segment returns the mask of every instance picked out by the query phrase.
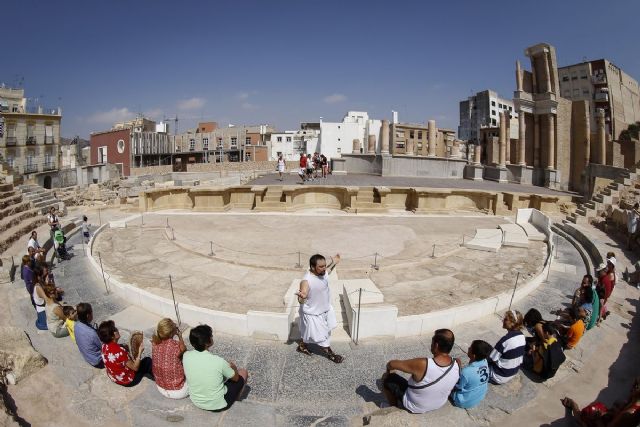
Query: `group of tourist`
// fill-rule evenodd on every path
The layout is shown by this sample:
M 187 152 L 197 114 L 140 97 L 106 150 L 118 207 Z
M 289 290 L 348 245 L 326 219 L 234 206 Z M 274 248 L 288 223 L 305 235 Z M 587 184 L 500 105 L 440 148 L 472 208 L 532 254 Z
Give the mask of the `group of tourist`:
M 327 157 L 323 154 L 314 151 L 313 155 L 309 154 L 305 155 L 301 152 L 299 163 L 299 175 L 303 184 L 306 181 L 313 181 L 320 178 L 326 178 L 328 174 L 329 163 Z
M 167 398 L 180 399 L 189 396 L 197 407 L 212 411 L 221 411 L 230 407 L 240 396 L 248 377 L 248 372 L 208 352 L 213 343 L 213 329 L 207 325 L 199 325 L 190 330 L 189 339 L 194 350 L 188 351 L 178 327 L 171 319 L 165 318 L 160 321 L 152 338 L 152 357 L 144 357 L 144 337 L 142 332 L 133 331 L 128 344 L 120 344 L 120 333 L 113 320 L 105 320 L 98 325 L 94 323 L 92 304 L 82 302 L 74 306 L 60 304 L 64 291 L 56 286 L 55 279 L 45 258 L 46 253 L 37 240 L 37 232 L 33 231 L 30 236 L 27 254 L 22 257 L 21 275 L 33 306 L 36 312 L 36 329 L 44 331 L 48 330 L 55 338 L 70 337 L 87 363 L 95 368 L 104 369 L 109 379 L 120 386 L 133 387 L 145 377 L 155 381 L 158 391 Z M 59 231 L 59 220 L 52 210 L 48 216 L 52 237 Z M 82 224 L 82 237 L 86 242 L 91 237 L 86 215 Z
M 608 316 L 607 303 L 616 284 L 616 259 L 613 253 L 608 253 L 606 262 L 597 268 L 598 277 L 595 283 L 591 275 L 585 275 L 568 308 L 556 312 L 557 318 L 552 321 L 544 320 L 538 310 L 532 308 L 524 316 L 517 310 L 505 311 L 501 326 L 508 332 L 492 346 L 483 340 L 474 340 L 466 351 L 470 362 L 464 367 L 460 358 L 454 359 L 450 355 L 455 342 L 454 332 L 448 329 L 437 329 L 431 340 L 430 350 L 433 357 L 389 361 L 381 381 L 384 395 L 389 404 L 403 408 L 412 413 L 423 413 L 441 408 L 449 399 L 457 407 L 468 408 L 476 406 L 485 398 L 489 383 L 497 385 L 508 383 L 522 368 L 536 374 L 542 380 L 552 378 L 565 359 L 564 351 L 575 348 L 585 332 L 604 320 Z M 127 387 L 135 386 L 145 377 L 155 381 L 159 393 L 167 398 L 180 399 L 188 396 L 197 407 L 211 411 L 227 410 L 240 396 L 248 379 L 248 372 L 210 352 L 213 342 L 212 327 L 200 324 L 190 330 L 188 337 L 193 349 L 188 352 L 178 325 L 169 318 L 161 319 L 152 338 L 152 357 L 143 357 L 144 339 L 142 332 L 133 332 L 128 345 L 119 343 L 120 334 L 113 320 L 106 320 L 97 325 L 93 323 L 93 310 L 89 303 L 81 303 L 73 307 L 59 304 L 63 290 L 55 286 L 55 280 L 46 263 L 37 259 L 37 250 L 23 257 L 22 276 L 37 314 L 36 328 L 50 331 L 54 337 L 70 336 L 87 363 L 96 368 L 104 368 L 108 377 L 116 384 Z M 310 258 L 310 267 L 301 282 L 298 292 L 301 338 L 295 350 L 310 357 L 313 347 L 318 347 L 321 354 L 334 363 L 340 363 L 345 359 L 333 351 L 330 346 L 331 332 L 337 324 L 329 287 L 329 276 L 341 259 L 339 253 L 328 261 L 318 253 Z M 565 398 L 562 403 L 580 416 L 581 412 L 571 399 Z M 637 384 L 632 394 L 633 403 L 638 390 Z M 29 248 L 32 240 L 37 240 L 37 234 L 32 234 Z M 393 371 L 409 375 L 407 379 Z M 530 336 L 525 338 L 525 327 Z

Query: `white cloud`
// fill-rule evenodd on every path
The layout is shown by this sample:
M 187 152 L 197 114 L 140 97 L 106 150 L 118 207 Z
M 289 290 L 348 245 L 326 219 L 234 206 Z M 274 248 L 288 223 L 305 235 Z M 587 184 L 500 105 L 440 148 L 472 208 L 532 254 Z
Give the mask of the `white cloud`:
M 162 109 L 158 108 L 153 108 L 155 109 L 151 109 L 144 112 L 145 117 L 150 118 L 156 120 L 161 120 L 164 116 L 164 112 Z
M 241 104 L 241 108 L 247 110 L 254 110 L 258 108 L 259 107 L 253 104 L 248 102 L 245 102 Z
M 248 99 L 250 95 L 248 92 L 239 92 L 236 96 L 237 99 L 241 101 L 244 101 Z
M 347 100 L 346 96 L 342 94 L 335 93 L 335 94 L 330 95 L 323 98 L 323 101 L 328 104 L 333 104 L 343 102 Z
M 113 124 L 117 122 L 126 120 L 131 118 L 135 116 L 135 113 L 131 112 L 128 108 L 124 107 L 122 108 L 114 108 L 108 111 L 98 112 L 93 114 L 87 118 L 87 122 L 91 123 L 102 124 Z
M 203 107 L 206 101 L 202 98 L 196 97 L 195 97 L 188 99 L 179 101 L 178 104 L 178 109 L 183 111 L 188 110 L 192 110 L 199 109 Z

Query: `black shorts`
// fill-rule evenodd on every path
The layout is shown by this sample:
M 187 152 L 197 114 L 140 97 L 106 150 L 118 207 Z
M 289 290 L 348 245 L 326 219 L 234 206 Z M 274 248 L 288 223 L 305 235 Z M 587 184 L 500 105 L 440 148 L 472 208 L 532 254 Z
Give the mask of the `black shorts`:
M 396 399 L 396 404 L 399 408 L 403 409 L 403 398 L 405 393 L 408 388 L 408 381 L 400 375 L 394 373 L 390 373 L 386 378 L 383 384 L 384 388 L 391 392 L 391 393 Z
M 220 412 L 229 409 L 238 398 L 245 384 L 245 379 L 241 376 L 239 376 L 238 381 L 234 382 L 235 381 L 228 380 L 224 383 L 227 388 L 227 391 L 224 396 L 224 398 L 227 404 L 226 406 L 220 409 L 216 410 L 212 410 L 211 412 Z

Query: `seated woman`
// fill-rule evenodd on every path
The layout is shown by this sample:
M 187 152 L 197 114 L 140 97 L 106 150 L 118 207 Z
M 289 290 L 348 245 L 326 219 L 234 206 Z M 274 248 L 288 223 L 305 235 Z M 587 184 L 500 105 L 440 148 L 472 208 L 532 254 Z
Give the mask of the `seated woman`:
M 521 312 L 510 310 L 505 313 L 503 320 L 503 328 L 509 332 L 496 343 L 489 357 L 488 362 L 490 370 L 490 381 L 495 384 L 503 384 L 509 381 L 519 372 L 525 351 L 526 340 L 522 332 L 520 331 L 523 325 L 523 317 Z
M 153 380 L 152 367 L 152 360 L 148 357 L 141 359 L 143 351 L 143 341 L 141 341 L 135 359 L 132 359 L 127 349 L 118 343 L 120 336 L 119 332 L 112 320 L 102 321 L 98 328 L 98 335 L 102 345 L 101 354 L 108 377 L 117 384 L 127 387 L 131 387 L 136 385 L 142 380 L 143 375 Z
M 544 340 L 543 330 L 542 326 L 548 322 L 542 318 L 542 316 L 538 310 L 532 307 L 525 315 L 523 320 L 523 324 L 532 337 L 526 337 L 526 351 L 529 351 L 532 345 L 542 343 Z
M 40 264 L 40 273 L 41 283 L 47 286 L 54 286 L 56 291 L 56 300 L 60 300 L 65 291 L 61 288 L 55 286 L 55 279 L 54 275 L 50 270 L 49 266 L 45 263 Z
M 36 281 L 34 284 L 31 297 L 32 303 L 35 307 L 37 316 L 35 324 L 36 328 L 44 331 L 48 330 L 47 323 L 46 308 L 46 294 L 40 282 Z
M 152 338 L 152 348 L 153 372 L 158 390 L 163 396 L 174 399 L 181 399 L 187 397 L 189 393 L 182 362 L 182 355 L 186 350 L 186 346 L 176 324 L 170 318 L 165 318 L 158 323 L 156 333 Z M 177 335 L 177 340 L 173 339 Z
M 468 350 L 467 354 L 469 358 L 469 365 L 461 369 L 460 377 L 451 395 L 452 400 L 454 405 L 461 408 L 470 408 L 475 406 L 481 402 L 484 398 L 488 389 L 489 370 L 488 365 L 486 360 L 492 349 L 491 345 L 481 340 L 474 340 Z M 459 366 L 461 366 L 459 359 L 458 361 Z
M 581 305 L 582 301 L 582 293 L 584 288 L 591 288 L 593 285 L 593 276 L 590 274 L 585 274 L 583 278 L 579 288 L 577 288 L 572 299 L 572 306 L 577 306 Z
M 69 332 L 65 325 L 66 318 L 64 314 L 63 309 L 56 299 L 57 295 L 55 286 L 49 285 L 45 285 L 39 289 L 44 291 L 46 319 L 47 327 L 54 337 L 59 338 L 68 336 Z

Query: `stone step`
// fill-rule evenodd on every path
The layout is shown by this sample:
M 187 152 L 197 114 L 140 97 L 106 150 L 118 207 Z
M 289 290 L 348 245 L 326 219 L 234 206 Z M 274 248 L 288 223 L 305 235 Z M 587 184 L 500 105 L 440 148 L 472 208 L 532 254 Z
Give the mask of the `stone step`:
M 576 209 L 575 213 L 581 216 L 589 217 L 593 217 L 597 215 L 596 210 L 587 208 L 583 206 Z
M 575 213 L 573 213 L 566 219 L 570 222 L 576 224 L 583 224 L 588 225 L 588 218 L 584 216 L 579 215 Z
M 4 218 L 0 222 L 0 233 L 5 231 L 18 225 L 25 220 L 32 218 L 38 215 L 38 211 L 32 209 L 24 211 L 15 213 Z
M 613 201 L 611 196 L 602 194 L 596 194 L 598 195 L 594 196 L 593 200 L 599 203 L 607 204 L 611 204 L 612 202 Z
M 41 225 L 46 223 L 46 218 L 42 216 L 35 216 L 19 223 L 10 230 L 0 233 L 0 254 L 7 250 L 14 242 L 24 237 L 25 238 L 35 229 L 36 229 Z M 25 249 L 26 245 L 27 239 L 25 242 Z
M 618 191 L 622 190 L 626 188 L 626 185 L 622 183 L 614 182 L 605 187 L 612 190 Z
M 0 200 L 0 209 L 3 209 L 11 205 L 22 202 L 22 195 L 20 194 L 15 194 L 17 195 Z
M 615 184 L 616 183 L 622 184 L 626 186 L 627 185 L 631 185 L 633 181 L 631 178 L 621 177 L 619 177 L 614 180 Z
M 14 214 L 22 212 L 30 209 L 31 207 L 30 202 L 26 201 L 22 201 L 11 205 L 1 210 L 0 211 L 0 220 L 8 217 Z
M 58 202 L 58 200 L 52 197 L 47 197 L 49 198 L 39 200 L 36 202 L 31 202 L 34 207 L 38 207 L 49 206 L 54 204 Z
M 614 190 L 610 188 L 606 188 L 602 190 L 601 193 L 602 194 L 606 196 L 610 196 L 614 197 L 615 196 L 619 196 L 619 192 L 618 190 Z

